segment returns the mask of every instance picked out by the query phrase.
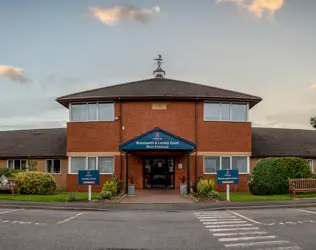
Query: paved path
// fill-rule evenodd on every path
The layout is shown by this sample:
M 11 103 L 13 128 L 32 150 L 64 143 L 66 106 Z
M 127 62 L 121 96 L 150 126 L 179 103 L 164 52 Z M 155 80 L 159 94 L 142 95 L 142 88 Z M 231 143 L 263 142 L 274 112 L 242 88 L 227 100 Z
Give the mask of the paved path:
M 51 250 L 60 249 L 93 250 L 144 249 L 148 250 L 155 249 L 169 250 L 174 249 L 219 250 L 228 249 L 297 250 L 302 249 L 315 250 L 316 208 L 300 209 L 273 209 L 259 210 L 193 211 L 170 212 L 162 211 L 116 211 L 100 212 L 78 211 L 63 211 L 12 209 L 1 208 L 0 213 L 0 249 L 26 250 L 43 249 Z

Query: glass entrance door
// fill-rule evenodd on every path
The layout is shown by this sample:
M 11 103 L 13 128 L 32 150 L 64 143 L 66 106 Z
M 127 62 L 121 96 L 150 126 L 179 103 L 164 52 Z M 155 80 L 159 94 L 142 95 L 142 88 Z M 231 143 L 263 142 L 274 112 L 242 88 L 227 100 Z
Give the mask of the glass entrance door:
M 148 158 L 144 158 L 143 162 L 144 164 L 144 172 L 143 170 L 144 178 L 144 188 L 146 189 L 161 188 L 168 188 L 173 189 L 174 187 L 174 158 L 170 157 L 150 157 Z

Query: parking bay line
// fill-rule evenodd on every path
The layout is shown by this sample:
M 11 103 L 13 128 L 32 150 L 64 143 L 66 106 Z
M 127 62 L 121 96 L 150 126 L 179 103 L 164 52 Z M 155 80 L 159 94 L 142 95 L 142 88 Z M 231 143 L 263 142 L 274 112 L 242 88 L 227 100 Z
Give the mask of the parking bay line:
M 85 213 L 80 213 L 78 214 L 77 214 L 74 216 L 68 218 L 64 220 L 60 221 L 55 224 L 59 225 L 65 223 L 78 217 L 82 215 L 83 214 Z
M 0 211 L 0 215 L 3 214 L 14 212 L 21 211 L 25 209 L 16 209 L 14 210 L 9 210 L 1 212 Z
M 311 211 L 307 210 L 299 209 L 297 210 L 307 213 L 316 214 L 316 212 Z

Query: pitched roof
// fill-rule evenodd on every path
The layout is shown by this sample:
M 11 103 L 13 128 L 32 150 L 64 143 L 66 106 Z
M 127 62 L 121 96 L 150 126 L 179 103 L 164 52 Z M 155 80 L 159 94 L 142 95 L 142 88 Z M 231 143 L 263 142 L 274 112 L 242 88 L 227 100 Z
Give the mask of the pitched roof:
M 255 105 L 262 100 L 261 97 L 246 94 L 234 91 L 188 82 L 164 78 L 152 78 L 143 80 L 105 87 L 68 95 L 57 98 L 58 102 L 67 107 L 70 101 L 95 100 L 101 100 L 144 99 L 190 99 L 195 100 L 198 98 L 201 100 L 211 99 L 226 100 L 230 101 L 237 100 L 249 102 L 251 107 Z
M 53 129 L 38 129 L 24 130 L 4 131 L 0 131 L 0 158 L 29 157 L 39 158 L 41 157 L 45 158 L 52 157 L 66 157 L 66 128 L 55 128 Z
M 271 128 L 252 128 L 252 154 L 254 157 L 279 156 L 297 156 L 307 158 L 316 158 L 316 131 L 314 130 L 291 129 Z

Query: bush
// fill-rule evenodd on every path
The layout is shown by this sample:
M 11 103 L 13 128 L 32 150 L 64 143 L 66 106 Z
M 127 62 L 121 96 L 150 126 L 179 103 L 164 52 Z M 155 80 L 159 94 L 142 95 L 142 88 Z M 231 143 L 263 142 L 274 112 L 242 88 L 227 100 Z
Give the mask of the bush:
M 19 192 L 22 194 L 34 194 L 39 195 L 52 194 L 56 193 L 57 187 L 54 177 L 50 174 L 40 172 L 36 172 L 30 171 L 32 172 L 21 172 L 16 175 L 18 188 L 19 188 Z
M 217 198 L 222 198 L 219 193 L 220 192 L 214 191 L 210 191 L 207 195 L 208 197 Z
M 198 182 L 202 179 L 204 179 L 204 176 L 202 175 L 198 177 L 194 180 L 194 181 L 192 185 L 192 190 L 194 193 L 198 193 L 197 186 Z
M 8 168 L 0 168 L 0 177 L 4 175 L 4 176 L 9 177 L 14 177 L 17 173 L 22 172 L 24 172 L 20 170 L 16 170 Z
M 68 193 L 67 200 L 69 202 L 77 201 L 78 199 L 76 195 L 71 193 L 69 195 Z
M 102 192 L 108 191 L 111 192 L 112 195 L 117 195 L 122 192 L 122 181 L 120 180 L 116 177 L 112 177 L 111 180 L 105 182 L 103 186 Z
M 100 194 L 100 198 L 103 199 L 109 199 L 113 196 L 112 195 L 111 191 L 102 191 Z
M 252 194 L 257 195 L 263 195 L 284 194 L 288 193 L 289 186 L 288 179 L 301 178 L 312 178 L 312 173 L 308 164 L 306 160 L 296 157 L 285 157 L 283 158 L 269 158 L 261 160 L 256 166 L 250 175 L 248 184 L 250 190 Z
M 210 192 L 215 190 L 215 184 L 214 180 L 210 179 L 200 179 L 198 183 L 197 184 L 197 193 L 201 196 L 207 196 Z

